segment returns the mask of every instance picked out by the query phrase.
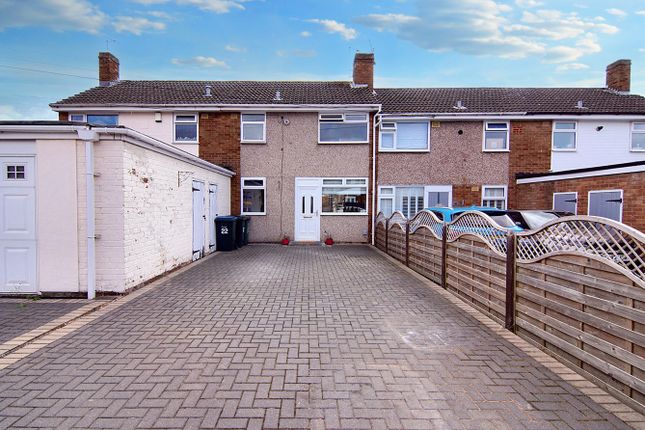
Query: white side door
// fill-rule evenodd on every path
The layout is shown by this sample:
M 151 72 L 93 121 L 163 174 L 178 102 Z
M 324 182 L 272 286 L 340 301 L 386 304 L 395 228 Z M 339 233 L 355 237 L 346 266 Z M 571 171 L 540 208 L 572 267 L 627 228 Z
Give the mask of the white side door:
M 0 292 L 21 294 L 38 292 L 37 283 L 36 262 L 35 181 L 35 168 L 34 157 L 0 157 Z
M 206 217 L 205 213 L 204 190 L 204 183 L 197 181 L 193 181 L 192 185 L 193 205 L 193 258 L 192 256 L 193 261 L 201 258 L 204 254 L 205 225 Z
M 209 251 L 216 251 L 216 238 L 215 219 L 218 215 L 217 210 L 217 184 L 209 184 L 209 215 L 208 219 L 209 243 Z
M 322 193 L 321 180 L 317 179 L 296 179 L 295 208 L 295 241 L 320 241 L 320 217 Z

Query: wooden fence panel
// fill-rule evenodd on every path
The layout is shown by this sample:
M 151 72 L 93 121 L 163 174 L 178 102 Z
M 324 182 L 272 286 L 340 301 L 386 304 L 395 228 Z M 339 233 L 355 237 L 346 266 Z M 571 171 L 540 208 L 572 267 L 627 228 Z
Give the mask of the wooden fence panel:
M 375 232 L 375 244 L 378 249 L 384 252 L 386 251 L 386 235 L 385 224 L 383 223 L 379 223 L 376 225 Z
M 517 268 L 516 295 L 516 333 L 527 340 L 549 351 L 563 361 L 578 368 L 617 395 L 645 404 L 645 290 L 627 277 L 610 266 L 590 258 L 574 255 L 551 256 L 533 263 L 518 263 Z
M 399 224 L 395 224 L 389 227 L 388 236 L 387 253 L 399 261 L 405 264 L 406 258 L 406 233 Z
M 441 285 L 442 265 L 442 241 L 438 239 L 426 228 L 420 228 L 409 235 L 409 267 L 419 273 L 437 283 Z
M 447 244 L 446 279 L 446 285 L 447 289 L 498 322 L 503 325 L 505 316 L 505 290 L 506 260 L 491 250 L 485 242 L 475 236 L 467 235 Z

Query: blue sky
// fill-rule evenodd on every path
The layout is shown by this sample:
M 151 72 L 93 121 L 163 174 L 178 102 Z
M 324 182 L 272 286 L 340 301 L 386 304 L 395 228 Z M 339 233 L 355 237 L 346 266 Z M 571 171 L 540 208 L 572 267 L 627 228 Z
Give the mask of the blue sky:
M 605 65 L 619 58 L 632 58 L 632 93 L 645 94 L 645 0 L 604 1 L 496 0 L 167 0 L 0 0 L 0 119 L 32 119 L 55 118 L 46 105 L 97 84 L 97 53 L 108 48 L 121 60 L 121 79 L 161 79 L 350 80 L 353 53 L 374 51 L 376 59 L 375 86 L 603 86 Z

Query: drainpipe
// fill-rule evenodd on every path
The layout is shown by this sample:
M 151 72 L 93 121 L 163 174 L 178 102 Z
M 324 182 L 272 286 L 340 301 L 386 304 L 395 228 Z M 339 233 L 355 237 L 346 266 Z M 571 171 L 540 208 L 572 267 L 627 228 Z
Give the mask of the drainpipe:
M 96 238 L 95 229 L 95 194 L 94 179 L 95 175 L 94 170 L 94 144 L 98 139 L 98 134 L 89 128 L 77 130 L 79 139 L 84 141 L 85 145 L 86 181 L 86 225 L 87 247 L 87 299 L 91 300 L 95 298 L 96 290 L 96 273 L 95 250 L 95 242 Z
M 375 246 L 375 231 L 376 205 L 376 169 L 377 139 L 376 135 L 377 125 L 380 125 L 380 118 L 381 108 L 379 105 L 379 110 L 375 113 L 373 122 L 372 145 L 373 146 L 372 151 L 372 200 L 371 205 L 372 209 L 371 220 L 371 244 Z

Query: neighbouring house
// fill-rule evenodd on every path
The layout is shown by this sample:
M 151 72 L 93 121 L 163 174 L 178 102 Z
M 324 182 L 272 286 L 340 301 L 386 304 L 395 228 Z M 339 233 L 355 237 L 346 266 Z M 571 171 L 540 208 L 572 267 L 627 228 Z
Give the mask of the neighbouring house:
M 251 216 L 250 240 L 254 242 L 276 242 L 285 235 L 297 241 L 318 241 L 329 235 L 339 242 L 362 242 L 370 239 L 374 215 L 380 211 L 389 214 L 397 210 L 411 218 L 421 209 L 436 206 L 482 205 L 503 208 L 528 208 L 546 200 L 542 196 L 520 195 L 516 176 L 645 160 L 639 137 L 645 124 L 645 97 L 630 94 L 630 60 L 620 60 L 607 67 L 607 87 L 597 88 L 374 88 L 374 54 L 355 54 L 352 81 L 340 82 L 224 81 L 139 81 L 119 80 L 119 62 L 111 53 L 99 53 L 100 86 L 51 104 L 62 120 L 124 125 L 181 148 L 237 173 L 231 184 L 231 213 Z
M 607 67 L 607 88 L 405 88 L 375 89 L 382 108 L 377 118 L 379 126 L 377 163 L 378 209 L 387 215 L 397 210 L 410 217 L 423 208 L 434 206 L 460 206 L 479 205 L 519 209 L 571 209 L 557 204 L 567 196 L 555 197 L 549 187 L 526 187 L 520 184 L 544 180 L 552 183 L 558 176 L 553 173 L 594 167 L 600 173 L 613 167 L 607 164 L 634 163 L 645 161 L 645 97 L 630 94 L 630 60 L 620 60 Z M 580 184 L 579 192 L 591 193 L 591 214 L 606 216 L 642 228 L 637 214 L 645 210 L 645 199 L 636 198 L 637 190 L 645 188 L 642 173 L 623 179 L 612 176 L 613 180 L 596 180 L 590 190 Z M 634 188 L 625 194 L 631 215 L 623 217 L 621 208 L 595 210 L 597 199 L 618 205 L 616 193 L 629 187 Z M 554 188 L 560 192 L 577 190 L 562 184 Z
M 87 295 L 91 298 L 96 293 L 122 293 L 215 250 L 214 216 L 230 214 L 230 185 L 233 172 L 208 162 L 166 143 L 121 126 L 108 127 L 56 121 L 7 122 L 0 122 L 0 265 L 0 294 Z
M 276 242 L 285 235 L 296 241 L 321 241 L 327 234 L 341 242 L 364 242 L 368 239 L 372 210 L 370 181 L 374 114 L 380 109 L 373 90 L 373 54 L 356 54 L 353 82 L 165 81 L 135 81 L 119 80 L 119 62 L 110 53 L 99 53 L 100 86 L 52 104 L 62 120 L 78 121 L 126 126 L 181 148 L 235 172 L 231 185 L 231 213 L 251 216 L 250 240 L 254 242 Z

